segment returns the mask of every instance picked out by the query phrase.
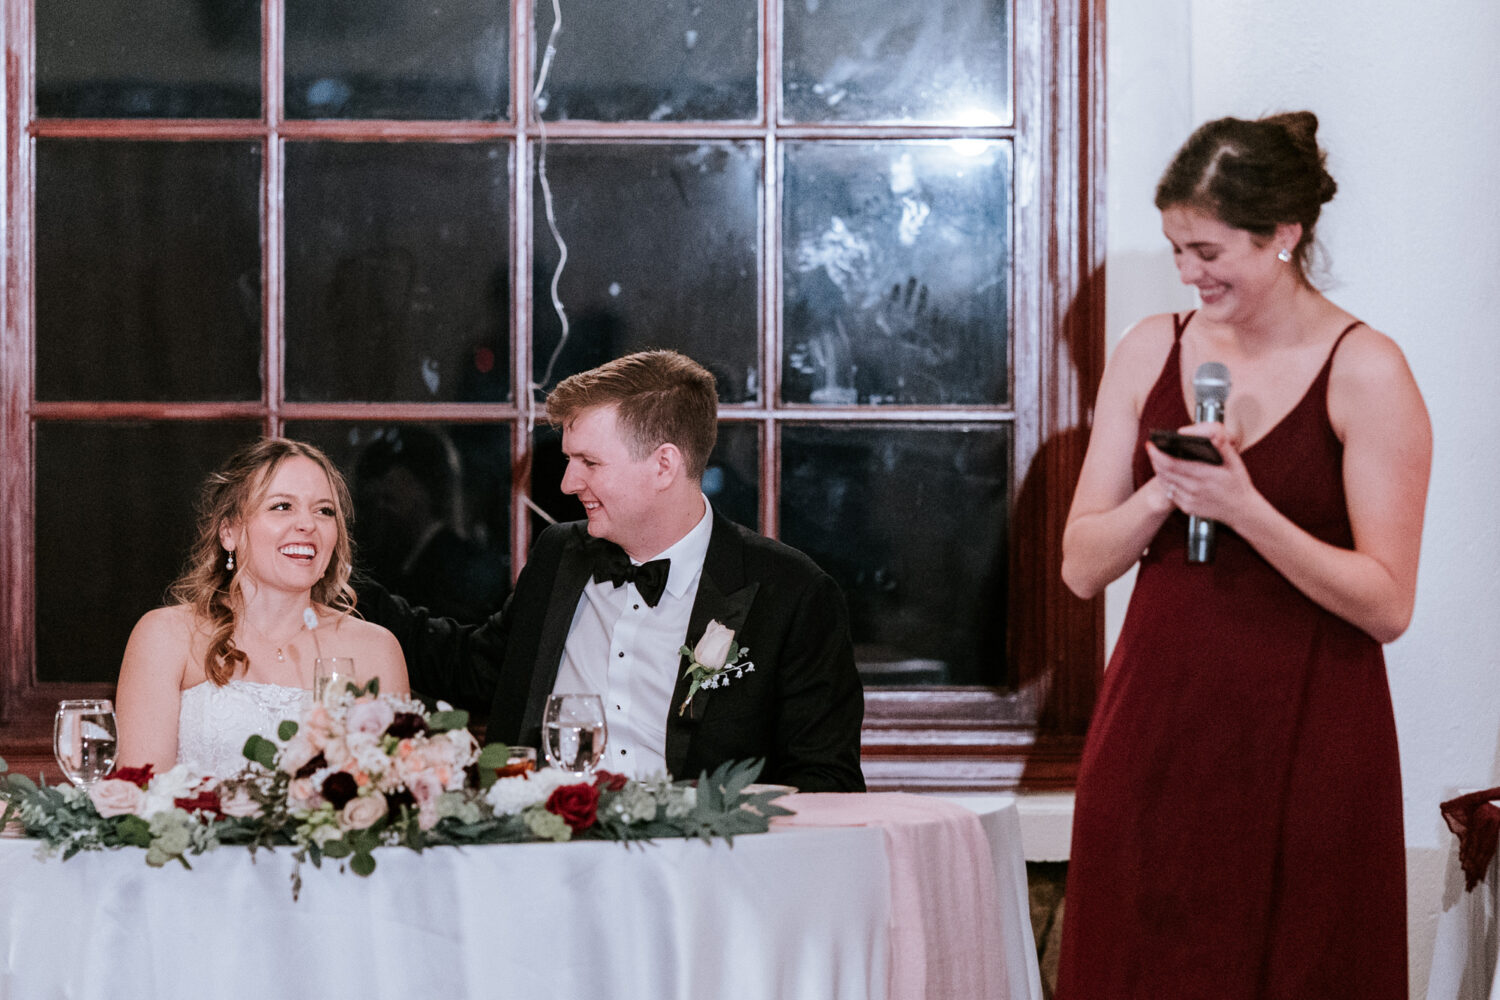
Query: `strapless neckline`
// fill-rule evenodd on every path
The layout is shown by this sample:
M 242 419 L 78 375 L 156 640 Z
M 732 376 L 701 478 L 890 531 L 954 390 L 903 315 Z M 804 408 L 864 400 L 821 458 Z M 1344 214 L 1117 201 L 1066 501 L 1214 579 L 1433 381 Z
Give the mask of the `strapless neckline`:
M 297 687 L 235 679 L 222 686 L 206 681 L 182 691 L 179 717 L 177 762 L 200 774 L 221 778 L 233 776 L 249 763 L 243 755 L 244 744 L 252 733 L 273 740 L 281 721 L 298 718 L 311 697 L 311 691 Z

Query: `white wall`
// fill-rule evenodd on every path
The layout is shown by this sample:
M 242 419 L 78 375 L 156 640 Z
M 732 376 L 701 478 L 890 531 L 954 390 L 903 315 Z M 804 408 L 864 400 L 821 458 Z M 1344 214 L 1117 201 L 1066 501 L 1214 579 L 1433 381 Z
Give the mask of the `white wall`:
M 1500 786 L 1500 535 L 1496 528 L 1500 475 L 1492 434 L 1500 417 L 1500 165 L 1500 76 L 1492 68 L 1500 43 L 1500 3 L 1483 0 L 1133 0 L 1111 5 L 1108 14 L 1108 315 L 1112 345 L 1125 325 L 1144 314 L 1192 304 L 1177 281 L 1151 200 L 1156 179 L 1174 150 L 1198 122 L 1225 115 L 1247 117 L 1307 107 L 1316 113 L 1339 195 L 1325 210 L 1318 233 L 1331 258 L 1330 296 L 1395 339 L 1405 351 L 1434 418 L 1435 456 L 1415 619 L 1408 633 L 1385 650 L 1403 755 L 1413 997 L 1425 996 L 1438 915 L 1461 901 L 1454 839 L 1439 818 L 1438 803 L 1459 788 Z M 1111 642 L 1117 632 L 1129 591 L 1128 579 L 1113 586 L 1106 599 Z

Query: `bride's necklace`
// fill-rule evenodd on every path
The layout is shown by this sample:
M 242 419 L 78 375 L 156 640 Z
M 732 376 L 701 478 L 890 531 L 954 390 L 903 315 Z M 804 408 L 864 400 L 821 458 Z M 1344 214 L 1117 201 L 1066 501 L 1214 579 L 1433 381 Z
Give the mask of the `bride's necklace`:
M 258 635 L 265 643 L 273 648 L 277 661 L 285 662 L 283 647 L 288 644 L 307 627 L 305 623 L 299 626 L 292 636 L 279 645 L 264 632 L 249 621 L 248 616 L 240 619 L 244 624 Z

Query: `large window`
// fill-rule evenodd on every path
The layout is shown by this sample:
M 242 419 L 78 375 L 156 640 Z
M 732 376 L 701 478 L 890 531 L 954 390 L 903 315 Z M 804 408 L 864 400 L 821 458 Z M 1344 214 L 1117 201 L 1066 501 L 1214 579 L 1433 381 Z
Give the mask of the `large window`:
M 723 514 L 805 550 L 838 579 L 848 598 L 867 699 L 865 770 L 875 788 L 1068 783 L 1100 663 L 1099 608 L 1069 598 L 1057 578 L 1058 540 L 1101 357 L 1098 217 L 1101 16 L 1092 0 L 859 0 L 618 3 L 358 0 L 142 0 L 124 5 L 25 0 L 6 6 L 4 326 L 0 342 L 0 753 L 22 767 L 46 763 L 51 711 L 58 697 L 110 692 L 133 620 L 158 602 L 184 556 L 196 483 L 237 444 L 265 432 L 312 440 L 335 457 L 355 490 L 360 566 L 401 592 L 458 617 L 478 619 L 501 605 L 542 519 L 579 517 L 577 502 L 559 493 L 559 438 L 538 420 L 541 400 L 558 379 L 634 349 L 672 346 L 704 362 L 719 378 L 722 435 L 703 486 Z

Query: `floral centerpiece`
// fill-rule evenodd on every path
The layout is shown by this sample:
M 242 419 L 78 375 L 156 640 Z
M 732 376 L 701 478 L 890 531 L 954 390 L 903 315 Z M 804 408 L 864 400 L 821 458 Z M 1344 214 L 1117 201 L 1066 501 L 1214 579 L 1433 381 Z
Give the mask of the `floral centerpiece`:
M 14 820 L 49 853 L 61 850 L 64 860 L 83 850 L 144 847 L 148 865 L 160 866 L 230 844 L 258 848 L 291 847 L 299 864 L 293 875 L 294 897 L 300 890 L 300 862 L 335 859 L 360 876 L 375 871 L 374 848 L 401 845 L 418 851 L 431 846 L 579 839 L 636 840 L 667 837 L 725 838 L 767 830 L 771 816 L 789 813 L 772 802 L 781 790 L 747 791 L 762 766 L 758 761 L 727 763 L 693 784 L 663 778 L 636 780 L 599 770 L 590 780 L 556 768 L 511 774 L 509 748 L 495 743 L 481 750 L 467 728 L 467 713 L 442 705 L 433 713 L 411 698 L 380 694 L 375 680 L 365 687 L 352 686 L 279 725 L 275 740 L 252 735 L 243 747 L 248 765 L 236 776 L 221 780 L 195 774 L 181 764 L 159 775 L 149 767 L 119 769 L 87 789 L 39 784 L 0 768 L 0 827 Z

